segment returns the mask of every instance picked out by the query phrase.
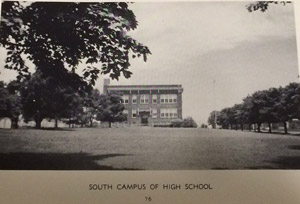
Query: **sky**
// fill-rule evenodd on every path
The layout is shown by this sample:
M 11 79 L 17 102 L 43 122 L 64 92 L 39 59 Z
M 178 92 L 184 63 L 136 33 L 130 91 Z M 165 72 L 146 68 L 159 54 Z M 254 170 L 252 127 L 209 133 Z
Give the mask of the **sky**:
M 183 117 L 192 116 L 199 124 L 206 123 L 210 112 L 215 109 L 219 110 L 225 107 L 229 107 L 237 103 L 241 103 L 243 98 L 256 91 L 275 87 L 284 86 L 290 83 L 298 81 L 298 68 L 294 12 L 292 3 L 285 6 L 279 5 L 272 5 L 266 13 L 258 12 L 249 13 L 246 9 L 247 2 L 154 2 L 150 3 L 139 3 L 129 4 L 135 14 L 139 25 L 137 29 L 128 34 L 148 47 L 152 53 L 146 63 L 140 58 L 132 59 L 130 70 L 133 74 L 130 79 L 121 78 L 110 82 L 114 85 L 163 84 L 180 84 L 184 87 L 183 98 Z M 13 76 L 12 71 L 0 69 L 0 80 L 7 79 Z M 95 87 L 102 91 L 103 79 L 109 76 L 100 76 Z M 2 67 L 4 55 L 0 55 L 0 63 Z

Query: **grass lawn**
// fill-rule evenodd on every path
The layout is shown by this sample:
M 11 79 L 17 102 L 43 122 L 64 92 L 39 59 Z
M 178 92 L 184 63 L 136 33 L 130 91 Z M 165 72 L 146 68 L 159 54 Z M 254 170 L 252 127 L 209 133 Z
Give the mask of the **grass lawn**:
M 138 127 L 136 128 L 85 128 L 58 130 L 44 130 L 26 129 L 10 130 L 0 129 L 0 169 L 54 170 L 171 170 L 229 169 L 300 169 L 300 136 L 245 132 L 230 130 L 192 129 L 182 129 Z

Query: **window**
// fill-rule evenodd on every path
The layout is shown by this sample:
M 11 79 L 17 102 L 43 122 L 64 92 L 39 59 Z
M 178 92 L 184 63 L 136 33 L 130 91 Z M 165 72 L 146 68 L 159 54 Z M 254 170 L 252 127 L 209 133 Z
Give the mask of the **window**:
M 140 104 L 149 104 L 149 95 L 140 95 Z
M 152 95 L 152 103 L 155 104 L 157 103 L 157 95 Z
M 171 95 L 172 103 L 177 103 L 177 95 L 176 94 L 173 94 Z
M 160 112 L 160 116 L 161 118 L 165 118 L 165 113 L 167 109 L 161 109 Z
M 137 110 L 132 110 L 132 118 L 136 118 L 137 116 Z
M 157 109 L 152 109 L 152 118 L 157 118 Z
M 137 95 L 132 95 L 132 104 L 137 104 Z
M 121 103 L 126 104 L 130 103 L 129 102 L 129 95 L 123 95 L 121 101 Z
M 170 118 L 177 118 L 178 113 L 177 115 L 177 109 L 169 109 L 171 110 L 170 114 L 172 114 L 172 117 Z
M 177 95 L 175 94 L 161 94 L 160 97 L 161 101 L 160 99 L 161 103 L 177 103 Z
M 160 117 L 163 118 L 177 118 L 177 109 L 173 109 L 175 108 L 171 109 L 161 109 L 160 112 L 161 112 Z
M 160 101 L 161 103 L 165 103 L 165 101 L 166 95 L 162 94 L 160 96 Z

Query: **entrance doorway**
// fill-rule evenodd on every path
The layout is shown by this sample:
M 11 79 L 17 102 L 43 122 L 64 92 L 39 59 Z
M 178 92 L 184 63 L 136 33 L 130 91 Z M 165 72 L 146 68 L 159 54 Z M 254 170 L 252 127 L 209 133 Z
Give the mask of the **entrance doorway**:
M 148 119 L 150 115 L 150 111 L 143 111 L 139 112 L 139 114 L 141 118 L 141 124 L 144 126 L 148 126 L 148 121 L 149 123 Z

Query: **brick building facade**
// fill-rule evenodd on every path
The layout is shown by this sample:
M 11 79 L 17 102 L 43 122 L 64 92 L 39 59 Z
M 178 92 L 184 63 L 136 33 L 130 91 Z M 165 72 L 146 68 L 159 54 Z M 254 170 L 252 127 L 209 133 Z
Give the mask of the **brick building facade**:
M 121 95 L 122 99 L 122 103 L 124 104 L 125 108 L 124 112 L 127 114 L 128 118 L 127 123 L 132 125 L 158 126 L 169 125 L 173 121 L 180 119 L 182 119 L 182 95 L 183 89 L 181 85 L 121 85 L 110 85 L 109 79 L 105 79 L 104 84 L 103 93 L 106 94 L 110 93 L 117 94 Z

